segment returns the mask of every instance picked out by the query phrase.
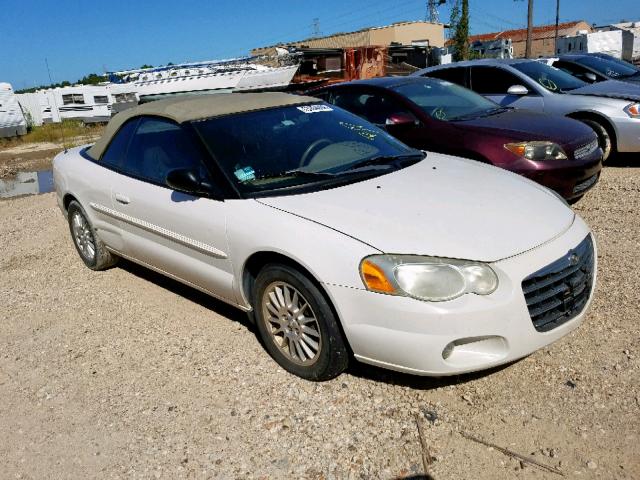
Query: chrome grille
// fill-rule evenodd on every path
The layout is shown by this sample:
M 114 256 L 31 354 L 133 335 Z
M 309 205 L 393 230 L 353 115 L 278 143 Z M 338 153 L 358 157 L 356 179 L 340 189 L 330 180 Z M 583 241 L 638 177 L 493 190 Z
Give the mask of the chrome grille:
M 522 283 L 522 287 L 529 312 L 535 329 L 540 332 L 547 332 L 563 324 L 577 316 L 585 307 L 590 296 L 593 284 L 595 263 L 594 258 L 594 248 L 592 239 L 590 234 L 574 249 L 569 251 L 566 255 L 524 279 Z
M 574 155 L 575 159 L 581 159 L 586 157 L 591 154 L 599 147 L 598 140 L 596 139 L 591 142 L 575 150 Z

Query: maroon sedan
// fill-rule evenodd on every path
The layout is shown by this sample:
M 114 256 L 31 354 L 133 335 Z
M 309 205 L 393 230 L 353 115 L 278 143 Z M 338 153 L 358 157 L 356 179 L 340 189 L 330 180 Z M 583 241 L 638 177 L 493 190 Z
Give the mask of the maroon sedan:
M 556 191 L 567 200 L 576 201 L 597 183 L 602 165 L 602 153 L 595 133 L 582 123 L 567 118 L 502 107 L 467 89 L 439 79 L 420 77 L 386 77 L 338 84 L 314 90 L 309 93 L 364 118 L 386 129 L 391 134 L 412 147 L 465 157 L 492 164 L 525 176 Z

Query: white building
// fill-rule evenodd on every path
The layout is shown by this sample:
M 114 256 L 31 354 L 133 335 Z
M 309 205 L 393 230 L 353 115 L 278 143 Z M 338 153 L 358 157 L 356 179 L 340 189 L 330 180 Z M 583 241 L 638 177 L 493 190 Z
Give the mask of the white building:
M 0 137 L 9 137 L 23 135 L 27 133 L 27 124 L 12 87 L 9 83 L 0 83 Z
M 613 29 L 618 29 L 627 31 L 631 32 L 634 36 L 633 51 L 633 59 L 636 60 L 640 59 L 640 20 L 635 22 L 627 22 L 614 24 L 610 27 Z
M 557 52 L 559 54 L 604 53 L 623 60 L 631 61 L 633 56 L 634 40 L 634 36 L 631 32 L 624 30 L 611 30 L 607 29 L 598 31 L 593 33 L 582 33 L 575 36 L 558 38 L 556 46 Z

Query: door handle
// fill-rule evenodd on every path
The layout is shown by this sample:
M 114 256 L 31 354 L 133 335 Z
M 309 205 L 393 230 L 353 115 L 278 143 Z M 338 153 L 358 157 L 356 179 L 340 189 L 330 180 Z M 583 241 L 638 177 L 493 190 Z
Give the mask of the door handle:
M 115 200 L 120 203 L 123 204 L 128 204 L 130 203 L 130 199 L 126 196 L 122 194 L 118 193 L 116 193 L 115 196 Z

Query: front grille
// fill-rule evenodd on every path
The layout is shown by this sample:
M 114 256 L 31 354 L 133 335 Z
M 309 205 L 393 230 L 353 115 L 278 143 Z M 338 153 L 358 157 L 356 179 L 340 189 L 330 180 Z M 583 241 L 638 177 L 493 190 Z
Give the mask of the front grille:
M 597 182 L 598 178 L 598 174 L 595 174 L 582 182 L 576 185 L 573 190 L 573 193 L 576 194 L 584 192 L 593 186 Z
M 581 159 L 586 157 L 594 152 L 599 146 L 598 140 L 596 139 L 591 142 L 575 150 L 574 155 L 575 159 Z
M 547 332 L 561 325 L 577 316 L 584 308 L 589 298 L 592 288 L 594 276 L 594 248 L 592 239 L 590 234 L 574 249 L 569 251 L 566 255 L 524 279 L 522 283 L 522 287 L 531 319 L 536 330 L 540 332 Z

